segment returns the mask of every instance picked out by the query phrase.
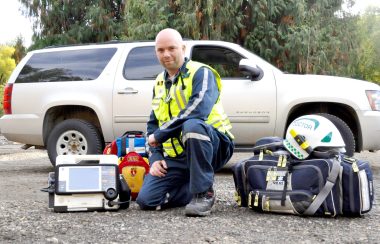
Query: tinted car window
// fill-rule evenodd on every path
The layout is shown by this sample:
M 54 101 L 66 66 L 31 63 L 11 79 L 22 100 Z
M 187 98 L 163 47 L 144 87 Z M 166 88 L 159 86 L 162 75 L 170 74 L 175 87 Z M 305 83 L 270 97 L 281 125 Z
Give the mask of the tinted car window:
M 42 82 L 71 81 L 77 81 L 94 80 L 100 75 L 105 67 L 116 51 L 116 48 L 98 48 L 96 49 L 70 50 L 53 52 L 39 53 L 35 53 L 27 62 L 21 71 L 15 83 Z
M 246 74 L 243 74 L 238 68 L 240 60 L 246 57 L 244 57 L 234 51 L 230 49 L 218 46 L 195 46 L 192 51 L 192 55 L 191 59 L 195 61 L 201 62 L 209 65 L 218 71 L 221 77 L 246 77 Z
M 146 46 L 144 47 L 138 47 L 131 50 L 128 56 L 124 66 L 124 76 L 126 79 L 133 80 L 155 79 L 157 75 L 163 71 L 163 67 L 160 64 L 156 56 L 154 46 Z

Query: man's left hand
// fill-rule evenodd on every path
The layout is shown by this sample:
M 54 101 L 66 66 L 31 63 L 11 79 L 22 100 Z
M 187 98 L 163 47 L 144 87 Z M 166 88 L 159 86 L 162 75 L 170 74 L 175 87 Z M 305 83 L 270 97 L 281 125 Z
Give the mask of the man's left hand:
M 168 168 L 165 160 L 158 160 L 153 163 L 150 169 L 150 173 L 152 176 L 163 177 L 165 176 L 167 172 L 167 168 Z

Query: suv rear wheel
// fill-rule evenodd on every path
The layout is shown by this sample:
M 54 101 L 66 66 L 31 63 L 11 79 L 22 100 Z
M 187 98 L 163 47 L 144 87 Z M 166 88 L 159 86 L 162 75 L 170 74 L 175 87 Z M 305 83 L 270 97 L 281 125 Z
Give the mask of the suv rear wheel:
M 102 154 L 102 140 L 97 128 L 90 123 L 86 121 L 78 119 L 69 119 L 65 120 L 54 127 L 48 138 L 47 143 L 48 156 L 53 166 L 55 166 L 56 160 L 57 155 L 75 155 L 98 154 Z

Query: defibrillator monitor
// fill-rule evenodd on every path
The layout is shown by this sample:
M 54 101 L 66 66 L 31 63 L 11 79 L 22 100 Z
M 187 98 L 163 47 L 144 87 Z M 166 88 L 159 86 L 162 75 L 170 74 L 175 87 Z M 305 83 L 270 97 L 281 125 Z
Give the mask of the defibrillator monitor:
M 118 166 L 116 165 L 92 165 L 94 166 L 77 164 L 75 165 L 71 164 L 69 165 L 58 165 L 56 171 L 56 182 L 58 183 L 56 187 L 56 194 L 90 193 L 97 193 L 101 192 L 108 196 L 112 192 L 117 192 Z
M 49 208 L 51 208 L 56 212 L 94 211 L 126 209 L 129 205 L 131 198 L 131 191 L 126 181 L 119 173 L 118 158 L 116 155 L 58 155 L 56 159 L 55 172 L 49 172 L 47 193 L 49 193 Z

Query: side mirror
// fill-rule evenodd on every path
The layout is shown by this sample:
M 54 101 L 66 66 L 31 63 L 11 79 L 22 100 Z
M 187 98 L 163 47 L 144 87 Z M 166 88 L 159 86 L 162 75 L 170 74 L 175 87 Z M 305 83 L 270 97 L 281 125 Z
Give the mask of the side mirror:
M 262 69 L 256 65 L 251 64 L 251 61 L 248 59 L 241 59 L 239 63 L 239 70 L 245 72 L 249 73 L 249 77 L 250 76 L 252 81 L 257 81 L 262 79 L 264 75 L 264 73 Z

